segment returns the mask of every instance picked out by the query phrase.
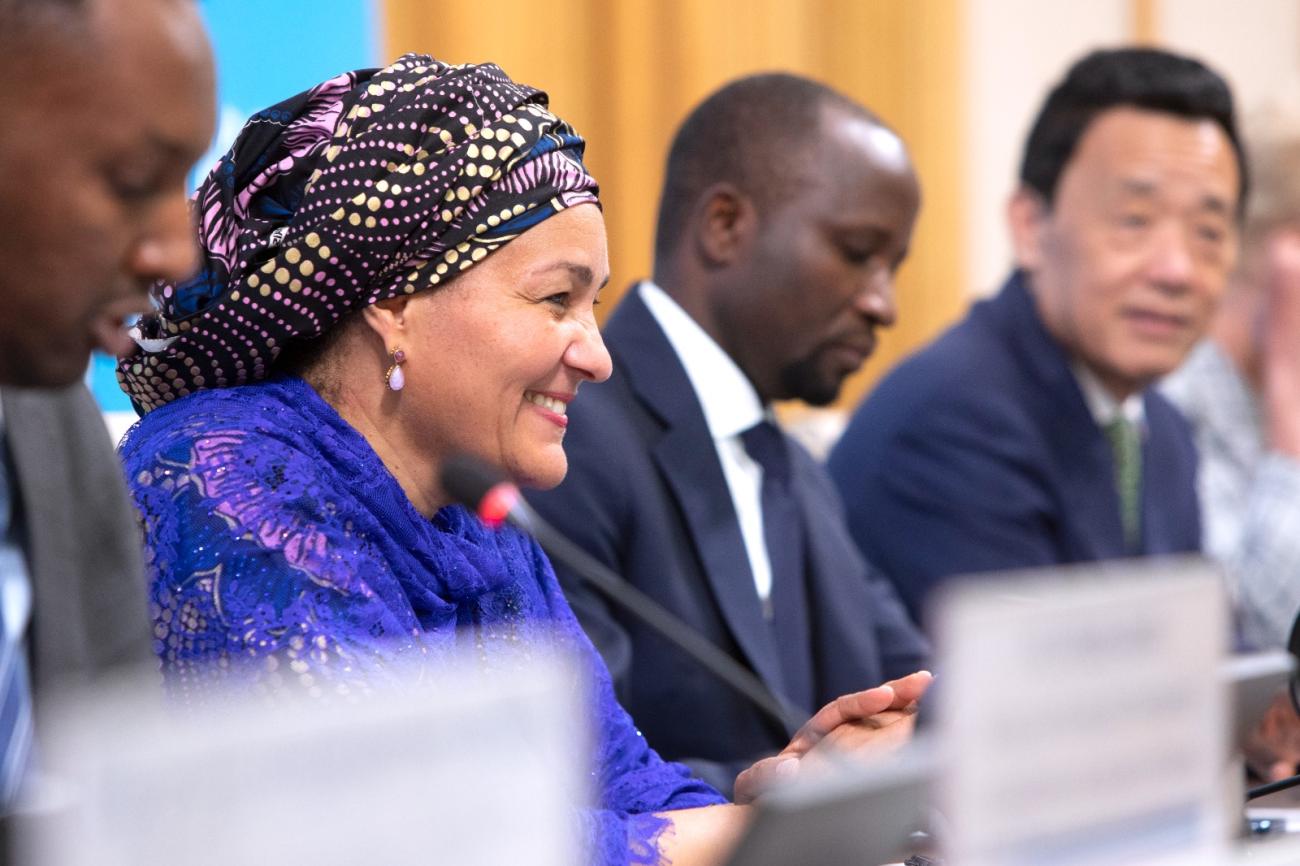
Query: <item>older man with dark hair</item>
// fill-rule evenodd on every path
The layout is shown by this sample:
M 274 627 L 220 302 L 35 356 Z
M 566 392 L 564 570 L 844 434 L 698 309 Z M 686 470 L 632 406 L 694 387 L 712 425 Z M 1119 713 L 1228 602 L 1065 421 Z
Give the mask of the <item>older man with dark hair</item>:
M 152 657 L 136 528 L 102 418 L 80 380 L 93 348 L 120 353 L 131 345 L 122 320 L 146 309 L 146 287 L 156 279 L 184 277 L 197 262 L 187 209 L 184 176 L 209 142 L 214 116 L 213 60 L 192 0 L 0 0 L 0 210 L 0 499 L 0 813 L 12 803 L 21 784 L 31 745 L 32 696 L 51 684 L 83 681 L 118 665 L 145 662 Z
M 539 510 L 593 554 L 733 655 L 795 706 L 808 711 L 840 695 L 909 673 L 924 663 L 928 649 L 887 584 L 854 551 L 834 490 L 821 467 L 778 428 L 770 407 L 775 399 L 827 403 L 874 348 L 876 330 L 894 322 L 893 275 L 907 254 L 921 195 L 904 142 L 866 109 L 824 85 L 792 75 L 770 74 L 743 78 L 710 95 L 682 124 L 670 151 L 659 214 L 653 281 L 634 287 L 609 321 L 604 334 L 616 364 L 609 383 L 585 388 L 566 439 L 570 475 L 558 489 L 534 497 Z M 671 646 L 603 602 L 562 569 L 561 580 L 579 618 L 609 664 L 623 702 L 653 747 L 684 762 L 725 791 L 748 761 L 780 750 L 787 737 L 756 709 L 731 694 Z M 895 690 L 914 698 L 924 675 Z
M 1017 267 L 997 297 L 976 304 L 965 320 L 889 374 L 857 412 L 828 464 L 848 509 L 851 528 L 862 550 L 892 577 L 912 612 L 919 617 L 932 590 L 950 575 L 1200 549 L 1200 527 L 1195 488 L 1196 457 L 1188 425 L 1173 406 L 1149 387 L 1180 364 L 1208 326 L 1237 256 L 1238 219 L 1248 184 L 1229 89 L 1221 77 L 1195 60 L 1151 48 L 1098 51 L 1078 61 L 1048 97 L 1033 126 L 1008 214 Z

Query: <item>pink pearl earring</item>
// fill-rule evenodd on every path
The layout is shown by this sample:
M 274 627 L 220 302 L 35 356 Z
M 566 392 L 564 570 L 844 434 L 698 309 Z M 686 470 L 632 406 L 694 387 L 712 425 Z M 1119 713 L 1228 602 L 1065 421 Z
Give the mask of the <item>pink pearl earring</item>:
M 391 352 L 392 364 L 388 369 L 385 375 L 385 381 L 388 388 L 392 391 L 397 392 L 402 390 L 405 384 L 403 371 L 401 365 L 406 359 L 402 348 L 396 348 Z

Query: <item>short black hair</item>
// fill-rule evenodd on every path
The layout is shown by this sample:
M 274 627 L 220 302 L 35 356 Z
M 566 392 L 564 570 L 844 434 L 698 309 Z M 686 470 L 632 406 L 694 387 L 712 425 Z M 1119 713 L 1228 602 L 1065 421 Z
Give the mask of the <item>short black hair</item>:
M 786 197 L 799 175 L 797 168 L 828 107 L 880 124 L 879 119 L 863 106 L 825 84 L 794 74 L 777 72 L 748 75 L 722 87 L 693 109 L 677 132 L 669 152 L 659 206 L 654 253 L 657 262 L 674 251 L 691 210 L 707 187 L 721 181 L 731 182 L 756 201 L 760 208 Z
M 1040 195 L 1050 208 L 1062 173 L 1089 125 L 1100 114 L 1115 107 L 1130 107 L 1175 115 L 1182 118 L 1211 120 L 1223 130 L 1235 151 L 1240 180 L 1238 214 L 1244 210 L 1248 185 L 1248 166 L 1236 121 L 1232 93 L 1222 77 L 1198 60 L 1155 48 L 1123 48 L 1093 51 L 1075 63 L 1047 97 L 1032 126 L 1025 147 L 1020 169 L 1020 182 Z

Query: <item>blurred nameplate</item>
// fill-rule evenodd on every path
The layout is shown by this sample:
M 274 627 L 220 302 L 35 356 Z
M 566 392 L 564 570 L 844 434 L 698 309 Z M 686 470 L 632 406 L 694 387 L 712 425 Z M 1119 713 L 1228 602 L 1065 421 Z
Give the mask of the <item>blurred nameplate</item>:
M 1286 834 L 1277 838 L 1268 838 L 1263 840 L 1249 839 L 1237 845 L 1223 862 L 1228 866 L 1297 866 L 1300 862 L 1300 840 L 1292 834 Z
M 275 863 L 351 866 L 362 863 L 539 864 L 566 866 L 583 860 L 576 838 L 575 804 L 586 803 L 587 738 L 580 703 L 587 690 L 570 665 L 558 658 L 536 658 L 522 670 L 487 673 L 470 658 L 416 684 L 377 689 L 357 702 L 303 697 L 249 702 L 205 701 L 205 710 L 164 707 L 157 675 L 127 688 L 71 695 L 53 724 L 43 729 L 40 759 L 49 781 L 38 790 L 39 814 L 21 826 L 22 862 L 67 866 L 140 866 Z
M 950 822 L 949 861 L 967 866 L 1084 866 L 1121 863 L 1219 863 L 1228 838 L 1222 784 L 1225 761 L 1225 705 L 1218 668 L 1228 639 L 1226 602 L 1217 570 L 1198 559 L 1172 559 L 1044 570 L 957 581 L 935 606 L 933 620 L 940 658 L 939 725 L 951 759 L 941 792 L 943 810 Z

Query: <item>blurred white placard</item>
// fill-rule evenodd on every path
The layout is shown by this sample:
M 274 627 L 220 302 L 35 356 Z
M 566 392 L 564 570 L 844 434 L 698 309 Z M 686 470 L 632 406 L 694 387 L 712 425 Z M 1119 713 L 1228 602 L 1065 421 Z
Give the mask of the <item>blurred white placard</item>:
M 1218 572 L 1200 560 L 1177 560 L 1044 570 L 955 583 L 934 608 L 941 674 L 938 711 L 951 760 L 942 789 L 943 809 L 951 823 L 949 860 L 968 866 L 1087 866 L 1122 863 L 1189 865 L 1222 861 L 1227 835 L 1222 788 L 1225 761 L 1225 697 L 1217 671 L 1228 639 L 1226 605 Z
M 529 864 L 564 866 L 584 861 L 576 841 L 575 806 L 586 801 L 587 738 L 578 699 L 585 692 L 568 665 L 555 658 L 537 658 L 523 671 L 484 673 L 472 662 L 398 691 L 384 690 L 353 705 L 337 701 L 260 702 L 178 715 L 160 705 L 158 681 L 107 693 L 77 695 L 43 736 L 41 760 L 53 782 L 42 792 L 46 816 L 27 822 L 22 862 L 67 866 L 226 866 L 259 863 L 309 863 L 315 866 L 353 866 L 364 863 Z

